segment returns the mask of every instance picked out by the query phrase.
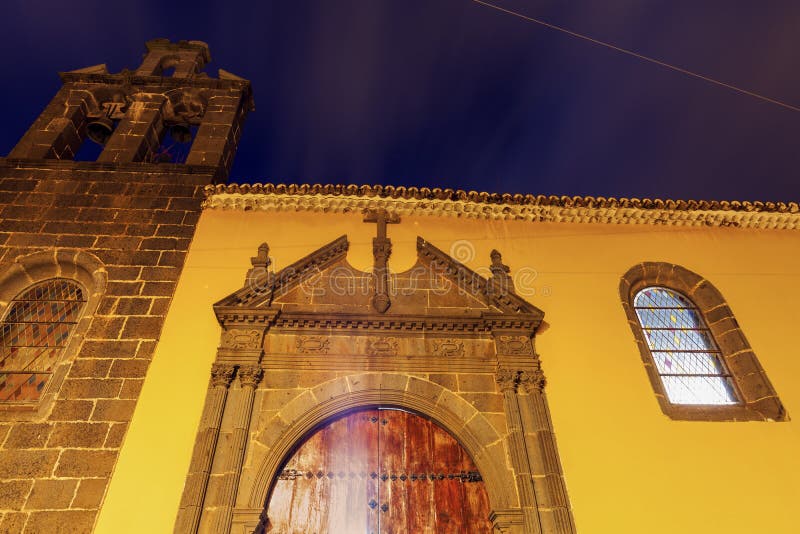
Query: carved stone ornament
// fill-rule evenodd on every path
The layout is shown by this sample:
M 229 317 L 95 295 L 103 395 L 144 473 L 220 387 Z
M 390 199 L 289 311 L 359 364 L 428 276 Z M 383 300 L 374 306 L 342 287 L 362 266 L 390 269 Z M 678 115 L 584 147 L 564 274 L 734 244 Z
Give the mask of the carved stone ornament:
M 373 239 L 373 248 L 374 264 L 373 268 L 375 287 L 375 293 L 371 300 L 374 309 L 380 313 L 385 313 L 392 304 L 388 295 L 388 260 L 391 254 L 391 242 L 387 235 L 387 224 L 396 224 L 401 221 L 398 216 L 389 214 L 384 210 L 367 210 L 365 213 L 364 222 L 377 223 L 377 237 Z
M 530 339 L 525 336 L 518 336 L 502 335 L 497 337 L 496 342 L 498 354 L 509 355 L 533 355 L 533 350 Z
M 330 340 L 324 336 L 298 336 L 296 339 L 296 344 L 297 352 L 301 353 L 318 354 L 328 354 L 330 346 Z
M 464 342 L 456 339 L 441 339 L 433 341 L 433 354 L 439 357 L 448 358 L 463 357 L 465 353 Z
M 376 338 L 367 339 L 366 350 L 367 355 L 376 357 L 395 356 L 397 355 L 399 347 L 399 343 L 397 339 L 392 337 L 380 337 Z
M 225 364 L 213 364 L 211 370 L 211 385 L 214 387 L 228 387 L 233 379 L 235 368 L 233 365 Z
M 518 372 L 507 368 L 498 367 L 495 378 L 497 384 L 501 392 L 515 391 L 517 383 L 517 378 Z
M 263 330 L 257 329 L 231 329 L 223 332 L 221 339 L 221 348 L 226 349 L 237 349 L 256 350 L 261 348 L 261 343 Z
M 490 256 L 492 263 L 490 267 L 492 274 L 491 279 L 493 283 L 492 289 L 504 293 L 511 291 L 512 293 L 514 291 L 513 280 L 510 274 L 510 268 L 502 262 L 502 254 L 496 250 L 492 250 Z
M 253 365 L 248 366 L 243 366 L 239 368 L 238 373 L 239 382 L 242 387 L 246 387 L 248 386 L 254 388 L 258 385 L 263 375 L 263 371 L 259 366 Z
M 520 385 L 525 393 L 530 394 L 543 391 L 546 384 L 546 379 L 543 372 L 539 369 L 532 371 L 524 371 L 520 373 L 519 380 Z

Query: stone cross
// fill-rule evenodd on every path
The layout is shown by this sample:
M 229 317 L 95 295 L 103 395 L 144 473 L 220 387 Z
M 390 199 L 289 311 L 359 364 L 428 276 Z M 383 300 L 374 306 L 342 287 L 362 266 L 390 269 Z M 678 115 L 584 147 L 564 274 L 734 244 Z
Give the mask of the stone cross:
M 372 306 L 380 313 L 385 313 L 391 304 L 388 292 L 388 259 L 391 253 L 391 242 L 387 236 L 387 224 L 395 224 L 400 222 L 399 216 L 395 214 L 390 214 L 384 209 L 378 210 L 366 210 L 363 222 L 377 223 L 377 237 L 373 239 L 373 248 L 374 264 L 373 271 L 375 279 L 375 294 L 372 299 Z

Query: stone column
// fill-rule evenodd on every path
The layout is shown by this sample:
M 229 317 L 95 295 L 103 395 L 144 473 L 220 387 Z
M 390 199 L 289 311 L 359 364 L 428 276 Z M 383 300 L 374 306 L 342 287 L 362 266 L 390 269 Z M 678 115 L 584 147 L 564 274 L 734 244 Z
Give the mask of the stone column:
M 87 110 L 86 98 L 88 94 L 87 91 L 73 90 L 71 85 L 64 85 L 50 103 L 10 153 L 8 158 L 49 159 L 59 159 L 72 160 L 80 147 L 85 133 Z
M 232 164 L 232 160 L 241 135 L 241 128 L 243 123 L 245 112 L 242 106 L 242 95 L 240 90 L 216 90 L 211 95 L 205 112 L 186 161 L 186 165 L 201 165 L 223 167 L 227 172 Z
M 224 469 L 223 479 L 218 500 L 220 504 L 216 518 L 216 524 L 212 531 L 216 533 L 225 533 L 230 532 L 234 506 L 248 438 L 250 421 L 253 407 L 255 389 L 263 375 L 263 370 L 256 364 L 239 367 L 238 374 L 241 388 L 239 389 L 237 402 L 233 411 L 233 430 L 230 440 L 230 447 Z
M 213 364 L 211 372 L 211 378 L 190 465 L 174 532 L 182 534 L 192 534 L 197 531 L 203 507 L 203 502 L 208 481 L 228 392 L 228 388 L 233 377 L 235 369 L 234 365 L 220 364 Z
M 527 449 L 532 457 L 531 466 L 538 505 L 538 515 L 542 525 L 542 532 L 557 534 L 573 534 L 575 530 L 565 486 L 544 390 L 546 380 L 540 368 L 521 372 L 519 376 L 519 389 L 521 393 L 518 397 L 521 409 L 522 420 Z
M 538 509 L 529 458 L 528 458 L 520 409 L 517 392 L 517 371 L 502 367 L 498 367 L 496 381 L 504 399 L 504 407 L 509 434 L 509 450 L 517 484 L 523 515 L 524 533 L 537 534 L 542 532 L 538 516 Z

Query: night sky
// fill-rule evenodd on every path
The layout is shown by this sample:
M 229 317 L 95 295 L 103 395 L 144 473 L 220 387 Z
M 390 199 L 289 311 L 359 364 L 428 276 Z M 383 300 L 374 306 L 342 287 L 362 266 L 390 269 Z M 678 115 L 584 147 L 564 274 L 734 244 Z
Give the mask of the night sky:
M 800 113 L 719 87 L 519 19 L 466 0 L 345 0 L 236 2 L 4 0 L 0 20 L 0 65 L 2 69 L 0 154 L 6 155 L 61 85 L 56 73 L 106 62 L 111 72 L 138 66 L 146 40 L 157 37 L 209 42 L 213 61 L 206 69 L 214 77 L 218 67 L 252 80 L 257 110 L 247 118 L 231 181 L 416 185 L 517 193 L 743 200 L 799 200 Z M 496 4 L 800 107 L 800 1 L 776 1 L 520 0 Z

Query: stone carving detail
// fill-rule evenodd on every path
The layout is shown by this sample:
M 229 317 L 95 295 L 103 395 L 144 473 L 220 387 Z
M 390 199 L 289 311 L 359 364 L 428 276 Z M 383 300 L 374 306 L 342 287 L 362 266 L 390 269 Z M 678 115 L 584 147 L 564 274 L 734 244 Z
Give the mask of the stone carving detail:
M 296 339 L 296 347 L 298 352 L 301 353 L 328 354 L 330 346 L 330 340 L 324 336 L 298 336 Z
M 375 294 L 372 299 L 373 308 L 380 313 L 385 313 L 391 305 L 391 303 L 388 293 L 388 259 L 391 254 L 391 242 L 387 236 L 386 224 L 398 224 L 400 220 L 398 216 L 389 214 L 384 210 L 368 210 L 365 214 L 364 222 L 373 222 L 377 223 L 377 237 L 373 239 L 374 272 Z
M 271 264 L 271 260 L 269 257 L 269 245 L 265 242 L 258 247 L 256 256 L 250 259 L 252 267 L 246 274 L 246 281 L 251 285 L 259 278 L 268 274 L 268 269 Z
M 263 371 L 258 365 L 251 365 L 247 366 L 243 366 L 239 368 L 238 373 L 239 380 L 242 387 L 250 387 L 255 388 L 260 381 L 263 375 Z
M 231 329 L 223 332 L 221 339 L 221 348 L 226 349 L 241 349 L 256 350 L 261 348 L 261 342 L 263 331 L 258 329 Z
M 496 250 L 492 250 L 490 256 L 492 263 L 489 268 L 492 273 L 491 281 L 493 282 L 492 291 L 498 291 L 501 293 L 514 292 L 513 280 L 510 274 L 510 268 L 502 262 L 502 254 Z
M 510 355 L 533 355 L 533 350 L 530 339 L 525 336 L 519 336 L 501 335 L 496 338 L 497 354 Z
M 512 392 L 516 390 L 517 382 L 518 372 L 507 368 L 498 367 L 496 374 L 495 379 L 500 391 L 504 393 L 510 391 Z
M 390 356 L 396 356 L 399 348 L 399 343 L 397 339 L 392 337 L 380 337 L 376 338 L 367 339 L 366 350 L 367 355 L 379 357 Z
M 463 357 L 465 353 L 464 342 L 456 339 L 441 339 L 433 341 L 433 354 L 440 357 L 447 358 Z
M 228 387 L 233 379 L 235 368 L 233 365 L 225 364 L 213 364 L 211 370 L 211 385 L 214 387 Z
M 546 378 L 540 368 L 533 371 L 524 371 L 520 373 L 519 380 L 520 385 L 525 393 L 530 394 L 537 392 L 542 393 L 546 384 Z

